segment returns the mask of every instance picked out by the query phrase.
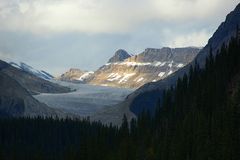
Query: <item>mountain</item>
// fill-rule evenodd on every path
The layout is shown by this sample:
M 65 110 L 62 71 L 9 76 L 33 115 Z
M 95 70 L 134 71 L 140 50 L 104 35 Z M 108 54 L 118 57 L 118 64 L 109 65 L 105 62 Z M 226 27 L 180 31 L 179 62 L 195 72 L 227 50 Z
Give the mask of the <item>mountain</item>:
M 34 117 L 39 116 L 46 117 L 59 115 L 57 116 L 62 117 L 65 115 L 63 113 L 57 110 L 50 108 L 49 107 L 33 98 L 28 91 L 24 88 L 15 80 L 6 74 L 3 67 L 2 68 L 3 63 L 1 63 L 0 78 L 0 91 L 1 89 L 0 96 L 0 116 L 3 117 Z
M 176 87 L 167 91 L 161 103 L 156 104 L 157 108 L 155 113 L 152 117 L 146 112 L 141 114 L 137 119 L 133 119 L 129 123 L 125 114 L 122 118 L 122 125 L 118 127 L 111 124 L 107 125 L 97 122 L 92 122 L 88 119 L 79 120 L 63 119 L 46 119 L 38 118 L 32 119 L 28 118 L 14 119 L 0 119 L 1 159 L 54 159 L 63 160 L 67 159 L 106 160 L 114 159 L 125 160 L 129 159 L 134 160 L 239 160 L 240 154 L 240 92 L 240 41 L 236 39 L 232 39 L 228 47 L 224 47 L 215 59 L 210 56 L 205 69 L 200 69 L 196 65 L 192 73 L 178 81 Z M 105 117 L 106 121 L 110 117 Z
M 183 77 L 184 74 L 188 74 L 191 67 L 189 66 L 194 66 L 196 61 L 199 64 L 200 68 L 204 68 L 206 60 L 206 57 L 208 57 L 211 49 L 213 56 L 217 56 L 216 55 L 221 48 L 222 44 L 228 45 L 229 42 L 232 36 L 236 37 L 237 34 L 239 34 L 238 27 L 240 23 L 240 4 L 235 8 L 236 9 L 229 14 L 228 14 L 225 21 L 221 24 L 213 35 L 209 40 L 207 45 L 202 49 L 196 57 L 193 62 L 187 65 L 173 74 L 166 78 L 161 80 L 154 83 L 149 83 L 144 85 L 130 95 L 128 97 L 124 103 L 119 105 L 125 105 L 129 106 L 131 111 L 137 114 L 141 113 L 143 110 L 147 110 L 153 111 L 158 100 L 159 99 L 161 99 L 163 91 L 164 90 L 171 87 L 171 86 L 175 86 L 178 79 L 178 78 Z
M 114 56 L 109 59 L 108 63 L 120 62 L 123 61 L 128 58 L 132 56 L 125 51 L 126 50 L 120 49 L 116 51 L 114 55 Z
M 50 80 L 54 78 L 52 75 L 44 71 L 41 71 L 37 70 L 30 66 L 22 62 L 18 63 L 20 64 L 13 62 L 9 62 L 10 66 L 11 64 L 12 66 L 22 70 L 29 73 L 34 75 L 38 77 L 43 79 Z
M 86 80 L 87 83 L 95 85 L 111 86 L 115 87 L 132 88 L 137 88 L 149 82 L 154 82 L 164 78 L 170 75 L 175 72 L 189 63 L 193 60 L 200 50 L 199 48 L 190 47 L 182 48 L 171 48 L 165 47 L 160 49 L 148 48 L 143 52 L 137 55 L 133 56 L 121 51 L 117 51 L 114 56 L 110 59 L 108 63 L 99 68 L 91 77 L 91 78 Z M 125 53 L 120 55 L 128 55 L 128 59 L 119 59 L 115 58 L 118 52 Z
M 71 69 L 63 74 L 59 77 L 55 78 L 58 80 L 72 82 L 84 82 L 95 72 L 87 71 L 83 71 L 79 69 L 75 69 L 71 68 Z
M 63 119 L 41 119 L 43 118 L 0 119 L 1 159 L 54 159 L 63 160 L 67 159 L 106 160 L 114 159 L 125 160 L 129 159 L 134 160 L 239 160 L 240 140 L 239 138 L 240 128 L 240 45 L 239 40 L 233 39 L 229 44 L 229 48 L 225 47 L 215 59 L 211 58 L 207 61 L 205 69 L 200 69 L 197 66 L 192 73 L 178 81 L 175 88 L 167 91 L 162 102 L 158 104 L 157 112 L 152 116 L 146 113 L 141 114 L 137 119 L 132 119 L 130 124 L 124 114 L 123 118 L 122 125 L 118 127 L 111 124 L 107 125 L 97 122 L 92 122 L 88 119 L 79 120 Z
M 31 94 L 46 93 L 64 93 L 72 91 L 69 88 L 65 87 L 59 85 L 43 79 L 38 77 L 31 73 L 25 71 L 21 69 L 16 68 L 9 64 L 1 60 L 0 61 L 0 68 L 2 73 L 4 73 L 10 77 L 15 80 L 24 88 L 28 90 Z

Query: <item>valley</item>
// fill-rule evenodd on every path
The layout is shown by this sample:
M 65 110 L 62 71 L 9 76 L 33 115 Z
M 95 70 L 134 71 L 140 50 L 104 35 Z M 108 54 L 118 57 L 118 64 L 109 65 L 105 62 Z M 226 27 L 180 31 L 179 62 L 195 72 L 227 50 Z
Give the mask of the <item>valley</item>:
M 52 2 L 18 0 L 1 0 L 0 7 L 1 30 L 0 43 L 0 160 L 129 160 L 240 160 L 240 20 L 240 3 L 231 11 L 230 6 L 234 7 L 237 2 L 223 1 L 193 1 L 185 0 L 181 2 L 176 0 L 166 1 L 161 0 L 151 1 L 121 2 L 60 0 Z
M 47 104 L 51 108 L 56 109 L 66 113 L 75 114 L 73 115 L 79 116 L 83 118 L 89 117 L 93 120 L 100 120 L 104 122 L 110 122 L 117 123 L 121 122 L 122 116 L 125 113 L 130 112 L 128 109 L 124 110 L 120 107 L 115 105 L 123 101 L 127 96 L 135 90 L 133 89 L 128 89 L 99 86 L 95 86 L 86 84 L 78 84 L 69 82 L 55 81 L 53 82 L 57 83 L 63 86 L 68 87 L 75 91 L 67 93 L 52 94 L 50 93 L 43 93 L 33 96 L 38 100 L 43 103 Z M 107 113 L 108 115 L 108 119 L 105 119 Z M 100 117 L 101 113 L 106 113 L 101 116 Z M 119 115 L 120 116 L 116 116 L 116 114 Z

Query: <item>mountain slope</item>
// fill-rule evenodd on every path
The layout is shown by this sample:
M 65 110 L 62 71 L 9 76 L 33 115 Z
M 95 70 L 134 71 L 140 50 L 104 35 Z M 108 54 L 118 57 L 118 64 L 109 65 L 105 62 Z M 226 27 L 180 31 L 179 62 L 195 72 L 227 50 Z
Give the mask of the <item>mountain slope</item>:
M 38 77 L 34 75 L 17 68 L 16 68 L 5 62 L 0 60 L 0 67 L 1 71 L 10 77 L 18 82 L 22 87 L 27 89 L 31 94 L 46 93 L 62 93 L 69 92 L 70 90 L 69 88 L 65 87 L 59 85 L 43 79 Z
M 143 52 L 135 56 L 131 56 L 123 61 L 115 61 L 111 63 L 108 63 L 101 67 L 95 72 L 91 78 L 87 80 L 87 83 L 96 85 L 100 85 L 118 87 L 133 88 L 137 88 L 149 82 L 154 82 L 164 78 L 170 75 L 176 71 L 189 63 L 193 60 L 200 50 L 201 49 L 191 47 L 181 48 L 169 48 L 165 47 L 161 49 L 157 49 L 149 48 Z
M 14 62 L 11 62 L 8 64 L 12 65 L 12 66 L 22 70 L 29 73 L 34 75 L 38 77 L 46 80 L 50 80 L 54 78 L 53 76 L 48 73 L 44 71 L 41 71 L 37 70 L 30 66 L 22 62 L 21 62 L 18 64 Z
M 209 39 L 208 43 L 198 54 L 193 62 L 179 70 L 170 76 L 166 78 L 155 83 L 150 83 L 146 84 L 140 88 L 130 95 L 128 97 L 124 103 L 119 105 L 128 105 L 132 111 L 136 114 L 140 113 L 142 110 L 146 110 L 147 108 L 151 110 L 154 110 L 156 102 L 160 97 L 161 99 L 162 91 L 165 90 L 165 89 L 175 85 L 179 77 L 183 77 L 184 74 L 188 74 L 191 65 L 195 66 L 194 65 L 195 61 L 199 64 L 201 68 L 203 68 L 205 64 L 206 57 L 209 55 L 210 49 L 211 47 L 213 55 L 215 56 L 223 43 L 228 44 L 231 37 L 236 35 L 237 30 L 237 26 L 239 26 L 240 22 L 240 3 L 226 18 L 225 22 L 222 23 L 211 38 Z M 149 100 L 151 103 L 148 104 Z
M 32 117 L 40 116 L 45 117 L 55 116 L 57 115 L 60 117 L 64 117 L 64 114 L 61 112 L 50 108 L 44 104 L 39 102 L 30 95 L 28 91 L 24 88 L 16 81 L 7 75 L 1 70 L 0 73 L 0 116 L 3 117 L 25 117 L 23 116 Z

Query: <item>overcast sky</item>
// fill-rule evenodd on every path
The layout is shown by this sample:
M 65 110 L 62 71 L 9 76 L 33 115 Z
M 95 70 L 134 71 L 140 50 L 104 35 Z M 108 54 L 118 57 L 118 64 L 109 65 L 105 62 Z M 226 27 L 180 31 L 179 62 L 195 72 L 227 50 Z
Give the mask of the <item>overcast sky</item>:
M 118 49 L 122 48 L 132 54 L 136 54 L 141 52 L 146 48 L 160 48 L 164 46 L 176 47 L 195 46 L 204 46 L 222 21 L 224 21 L 227 14 L 234 9 L 240 0 L 0 0 L 0 59 L 15 61 L 17 62 L 22 61 L 38 69 L 42 69 L 49 72 L 54 75 L 58 75 L 64 72 L 70 68 L 79 68 L 85 70 L 95 70 L 107 61 L 114 53 Z

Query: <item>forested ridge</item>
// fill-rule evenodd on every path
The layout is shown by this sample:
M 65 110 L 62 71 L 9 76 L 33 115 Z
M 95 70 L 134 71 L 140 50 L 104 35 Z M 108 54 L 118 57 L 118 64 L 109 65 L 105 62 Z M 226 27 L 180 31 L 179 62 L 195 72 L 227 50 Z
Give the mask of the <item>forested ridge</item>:
M 73 159 L 94 160 L 179 160 L 240 160 L 240 98 L 240 50 L 239 37 L 236 38 L 232 38 L 228 45 L 224 44 L 215 58 L 210 50 L 210 55 L 206 60 L 206 65 L 204 69 L 200 69 L 197 63 L 191 67 L 189 74 L 178 80 L 176 87 L 165 91 L 163 99 L 158 101 L 157 110 L 153 116 L 146 112 L 139 116 L 137 120 L 132 119 L 129 124 L 125 115 L 121 127 L 110 126 L 106 126 L 98 122 L 91 122 L 87 119 L 81 120 L 49 118 L 45 119 L 41 118 L 4 118 L 0 119 L 0 159 L 45 159 L 58 160 L 65 159 L 69 160 Z

